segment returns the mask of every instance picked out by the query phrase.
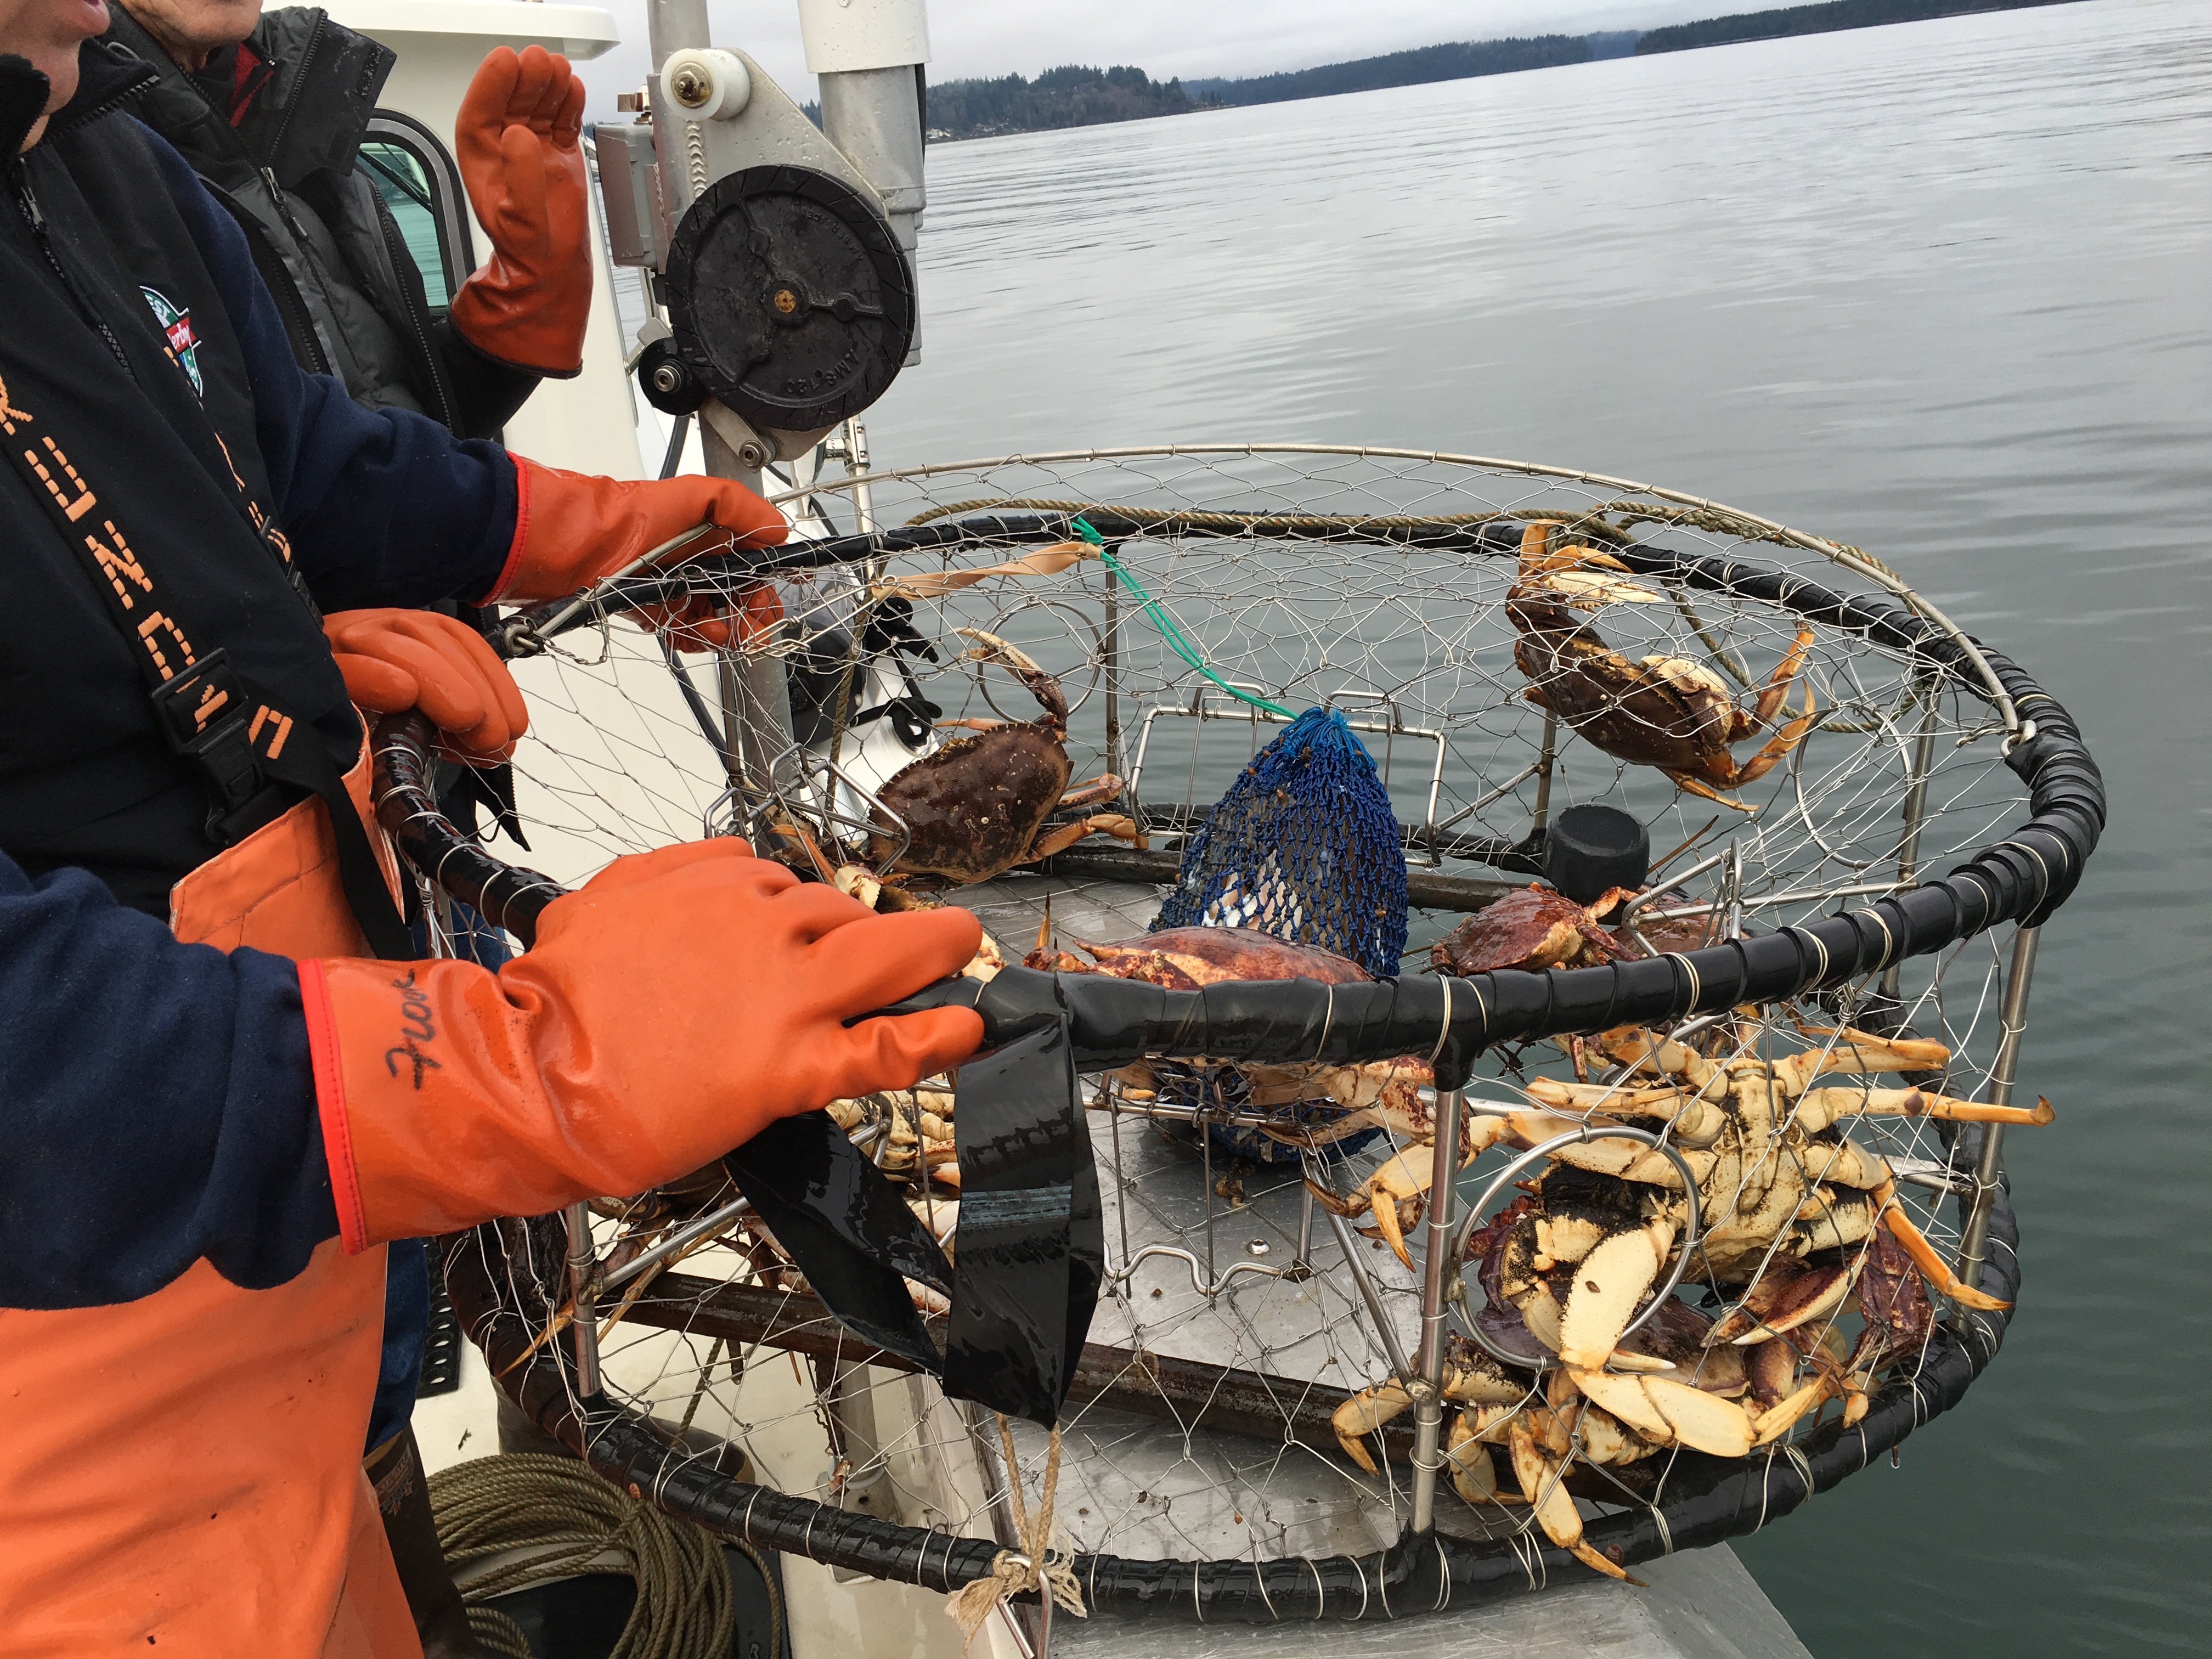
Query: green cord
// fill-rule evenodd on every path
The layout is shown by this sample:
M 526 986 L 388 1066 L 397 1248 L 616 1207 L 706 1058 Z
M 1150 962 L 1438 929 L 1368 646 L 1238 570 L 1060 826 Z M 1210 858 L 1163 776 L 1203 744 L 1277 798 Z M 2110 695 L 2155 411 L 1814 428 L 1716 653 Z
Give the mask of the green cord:
M 1105 538 L 1082 516 L 1073 518 L 1070 526 L 1082 540 L 1099 548 L 1101 558 L 1136 597 L 1146 615 L 1173 652 L 1189 666 L 1237 700 L 1287 719 L 1296 719 L 1295 712 L 1274 702 L 1252 695 L 1230 684 L 1213 671 L 1171 616 L 1146 591 L 1105 545 Z

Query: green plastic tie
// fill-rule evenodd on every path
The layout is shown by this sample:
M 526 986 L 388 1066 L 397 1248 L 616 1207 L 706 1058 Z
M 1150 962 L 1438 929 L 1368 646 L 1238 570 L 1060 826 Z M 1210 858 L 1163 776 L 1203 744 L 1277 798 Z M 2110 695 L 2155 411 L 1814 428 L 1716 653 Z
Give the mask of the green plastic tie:
M 1293 711 L 1280 704 L 1241 690 L 1221 678 L 1209 665 L 1175 619 L 1156 601 L 1106 545 L 1106 538 L 1080 514 L 1071 520 L 1071 528 L 1083 541 L 1099 548 L 1102 559 L 1138 599 L 1146 614 L 1173 652 L 1189 666 L 1237 701 L 1290 720 L 1297 718 Z

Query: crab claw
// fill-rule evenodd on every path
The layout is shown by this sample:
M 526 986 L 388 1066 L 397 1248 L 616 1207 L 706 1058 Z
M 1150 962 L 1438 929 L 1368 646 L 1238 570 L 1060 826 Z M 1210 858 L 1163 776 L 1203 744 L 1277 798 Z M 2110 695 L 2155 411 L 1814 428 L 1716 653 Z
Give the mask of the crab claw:
M 1581 1516 L 1564 1482 L 1565 1461 L 1538 1443 L 1525 1413 L 1514 1419 L 1508 1431 L 1509 1449 L 1516 1477 L 1547 1537 L 1594 1570 L 1611 1578 L 1643 1584 L 1583 1540 Z
M 1726 1344 L 1748 1346 L 1785 1334 L 1838 1307 L 1857 1278 L 1858 1262 L 1810 1267 L 1799 1273 L 1770 1270 L 1746 1291 L 1738 1305 L 1707 1333 L 1704 1344 L 1709 1347 Z
M 1478 1439 L 1479 1427 L 1464 1411 L 1455 1416 L 1444 1455 L 1453 1487 L 1469 1504 L 1497 1501 L 1498 1489 L 1497 1474 L 1488 1448 Z
M 1404 1228 L 1412 1219 L 1405 1215 L 1401 1206 L 1411 1208 L 1415 1218 L 1431 1183 L 1433 1159 L 1408 1161 L 1406 1152 L 1401 1150 L 1379 1167 L 1366 1183 L 1373 1219 L 1385 1243 L 1407 1267 L 1413 1266 L 1404 1240 Z
M 1578 1392 L 1644 1438 L 1661 1445 L 1680 1445 L 1724 1458 L 1747 1455 L 1754 1443 L 1753 1419 L 1737 1403 L 1665 1376 L 1626 1375 L 1571 1367 L 1567 1373 Z
M 1844 1389 L 1839 1375 L 1831 1369 L 1824 1368 L 1785 1398 L 1752 1420 L 1754 1446 L 1771 1444 L 1780 1437 L 1811 1411 L 1815 1411 Z
M 1574 1268 L 1573 1283 L 1560 1317 L 1560 1357 L 1568 1366 L 1603 1367 L 1674 1246 L 1675 1224 L 1663 1215 L 1644 1225 L 1628 1228 L 1607 1237 L 1592 1248 Z
M 1332 1428 L 1345 1455 L 1368 1474 L 1377 1474 L 1377 1467 L 1361 1441 L 1376 1433 L 1412 1404 L 1412 1395 L 1398 1380 L 1394 1378 L 1358 1392 L 1339 1407 L 1332 1415 Z

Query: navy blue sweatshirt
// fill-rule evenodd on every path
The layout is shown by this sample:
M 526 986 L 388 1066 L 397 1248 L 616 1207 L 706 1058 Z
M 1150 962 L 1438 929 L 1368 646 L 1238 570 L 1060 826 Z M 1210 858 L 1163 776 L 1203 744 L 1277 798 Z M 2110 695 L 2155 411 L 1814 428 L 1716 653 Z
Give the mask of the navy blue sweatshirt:
M 296 973 L 289 958 L 177 943 L 145 896 L 213 851 L 191 842 L 205 806 L 195 777 L 154 743 L 143 686 L 93 588 L 12 468 L 0 471 L 0 690 L 11 714 L 0 736 L 0 1307 L 50 1309 L 127 1302 L 156 1291 L 201 1257 L 246 1288 L 284 1282 L 337 1228 L 317 1118 Z M 142 557 L 204 605 L 202 624 L 349 761 L 358 736 L 319 628 L 296 595 L 277 599 L 258 546 L 240 538 L 210 469 L 172 460 L 215 428 L 228 468 L 287 532 L 296 566 L 324 611 L 483 592 L 500 572 L 514 532 L 515 468 L 506 453 L 403 410 L 364 411 L 334 380 L 301 372 L 240 230 L 172 149 L 114 108 L 114 73 L 88 46 L 87 85 L 41 144 L 9 164 L 0 222 L 0 364 L 28 408 L 75 398 L 76 430 L 131 448 L 104 458 L 109 478 L 157 493 L 167 515 L 131 502 Z M 0 58 L 0 156 L 12 156 L 46 85 L 18 59 Z

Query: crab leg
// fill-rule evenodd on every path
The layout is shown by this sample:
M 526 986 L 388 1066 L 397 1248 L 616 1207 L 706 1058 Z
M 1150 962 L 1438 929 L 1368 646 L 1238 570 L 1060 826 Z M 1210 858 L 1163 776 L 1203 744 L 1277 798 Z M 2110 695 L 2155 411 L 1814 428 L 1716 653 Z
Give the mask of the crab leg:
M 2040 1096 L 2033 1108 L 1995 1105 L 1965 1100 L 1915 1089 L 1884 1089 L 1865 1090 L 1838 1087 L 1812 1090 L 1802 1097 L 1796 1109 L 1796 1122 L 1808 1133 L 1817 1133 L 1841 1118 L 1860 1115 L 1892 1115 L 2030 1126 L 2045 1126 L 2055 1120 L 2055 1109 Z
M 1085 783 L 1072 786 L 1063 793 L 1058 805 L 1060 808 L 1067 809 L 1099 804 L 1117 799 L 1122 793 L 1123 781 L 1114 775 L 1108 772 Z
M 1698 796 L 1734 810 L 1748 813 L 1755 813 L 1759 809 L 1751 805 L 1729 797 L 1692 775 L 1679 771 L 1667 770 L 1663 774 L 1680 788 L 1686 793 Z M 1739 777 L 1738 783 L 1745 781 Z
M 1870 1193 L 1880 1209 L 1880 1220 L 1906 1251 L 1936 1293 L 1970 1308 L 1983 1310 L 2000 1310 L 2011 1307 L 2011 1303 L 1991 1297 L 1961 1282 L 1929 1242 L 1895 1201 L 1893 1181 L 1884 1181 Z
M 1464 1411 L 1456 1414 L 1444 1455 L 1452 1486 L 1461 1497 L 1470 1504 L 1499 1501 L 1496 1468 L 1486 1446 L 1476 1440 L 1477 1429 Z
M 1094 832 L 1105 833 L 1123 840 L 1134 841 L 1135 829 L 1132 820 L 1121 815 L 1103 815 L 1056 827 L 1037 837 L 1020 863 L 1031 863 L 1065 850 Z
M 1000 662 L 1009 668 L 1037 700 L 1046 717 L 1045 721 L 1057 734 L 1065 735 L 1067 715 L 1066 700 L 1057 680 L 1030 657 L 1000 637 L 980 629 L 963 628 L 953 630 L 959 635 L 976 641 L 976 648 L 960 653 L 963 660 Z
M 1799 671 L 1816 636 L 1810 628 L 1800 627 L 1791 647 L 1771 675 L 1755 705 L 1755 716 L 1759 725 L 1769 725 L 1786 699 L 1789 685 Z M 1812 713 L 1808 688 L 1808 716 Z
M 1747 763 L 1735 769 L 1730 784 L 1731 787 L 1743 787 L 1760 778 L 1801 742 L 1813 724 L 1818 708 L 1809 683 L 1804 688 L 1804 712 L 1780 729 Z M 1781 688 L 1786 696 L 1787 686 Z

